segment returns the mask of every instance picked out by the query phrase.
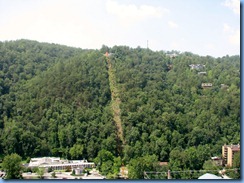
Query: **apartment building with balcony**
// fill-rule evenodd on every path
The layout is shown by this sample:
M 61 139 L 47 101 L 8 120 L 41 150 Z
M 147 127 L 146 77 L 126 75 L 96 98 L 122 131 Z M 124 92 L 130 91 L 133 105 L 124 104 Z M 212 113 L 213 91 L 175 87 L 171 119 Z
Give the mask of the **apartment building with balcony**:
M 223 165 L 230 167 L 232 167 L 233 163 L 233 159 L 235 154 L 240 151 L 240 146 L 239 144 L 235 145 L 231 144 L 232 145 L 228 145 L 224 144 L 226 145 L 222 146 L 222 151 Z

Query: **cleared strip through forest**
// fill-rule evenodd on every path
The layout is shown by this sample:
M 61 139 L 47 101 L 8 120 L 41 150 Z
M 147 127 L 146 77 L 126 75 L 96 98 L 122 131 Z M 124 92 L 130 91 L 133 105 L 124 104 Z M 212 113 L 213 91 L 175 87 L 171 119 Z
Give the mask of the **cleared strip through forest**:
M 119 93 L 118 89 L 116 85 L 116 81 L 114 72 L 112 66 L 112 65 L 108 56 L 106 58 L 108 66 L 109 84 L 110 84 L 111 96 L 112 102 L 111 100 L 111 105 L 113 113 L 114 118 L 113 118 L 116 124 L 117 130 L 117 134 L 119 138 L 123 145 L 124 144 L 125 144 L 123 133 L 123 132 L 120 115 L 121 115 L 120 105 L 121 101 L 119 97 Z

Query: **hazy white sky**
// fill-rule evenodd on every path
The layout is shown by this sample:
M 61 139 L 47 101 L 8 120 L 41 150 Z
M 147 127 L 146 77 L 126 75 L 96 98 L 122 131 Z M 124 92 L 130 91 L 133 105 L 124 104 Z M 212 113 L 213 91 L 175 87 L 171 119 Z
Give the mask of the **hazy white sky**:
M 210 55 L 215 57 L 240 54 L 240 0 L 0 0 L 0 41 L 22 39 L 29 39 L 44 42 L 55 43 L 84 48 L 100 49 L 103 44 L 111 47 L 115 45 L 126 45 L 132 47 L 147 47 L 147 39 L 151 50 L 167 50 L 189 51 L 201 55 Z

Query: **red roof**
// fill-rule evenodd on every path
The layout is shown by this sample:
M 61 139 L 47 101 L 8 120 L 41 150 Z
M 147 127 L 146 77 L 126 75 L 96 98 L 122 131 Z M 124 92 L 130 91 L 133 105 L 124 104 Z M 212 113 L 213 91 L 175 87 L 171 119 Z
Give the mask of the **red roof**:
M 232 147 L 232 149 L 231 147 L 232 151 L 240 151 L 240 148 L 236 147 Z

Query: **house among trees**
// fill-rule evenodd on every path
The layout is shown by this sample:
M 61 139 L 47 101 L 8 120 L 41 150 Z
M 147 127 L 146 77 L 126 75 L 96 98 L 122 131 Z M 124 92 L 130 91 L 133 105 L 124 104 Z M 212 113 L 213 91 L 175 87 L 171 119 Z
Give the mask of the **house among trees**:
M 197 70 L 202 69 L 206 66 L 205 65 L 199 64 L 192 64 L 190 65 L 189 65 L 192 70 L 195 69 Z
M 107 52 L 103 55 L 107 57 L 108 57 L 112 55 L 112 53 L 109 53 Z
M 176 58 L 174 57 L 179 56 L 175 53 L 169 53 L 171 54 L 167 53 L 169 54 L 165 54 L 171 58 Z
M 168 162 L 159 162 L 159 165 L 162 166 L 168 166 Z
M 199 75 L 206 75 L 208 73 L 206 72 L 198 72 Z
M 223 159 L 220 157 L 218 157 L 214 156 L 216 157 L 211 157 L 211 159 L 214 164 L 218 166 L 222 166 L 223 164 Z
M 201 87 L 202 85 L 202 88 L 206 89 L 204 88 L 211 88 L 212 87 L 212 83 L 202 83 Z
M 240 151 L 240 146 L 239 144 L 235 145 L 228 145 L 224 144 L 226 145 L 222 146 L 222 153 L 223 161 L 223 165 L 227 166 L 232 167 L 233 163 L 233 159 L 235 154 Z
M 221 89 L 224 89 L 225 90 L 229 88 L 229 86 L 225 84 L 221 84 Z
M 168 64 L 167 67 L 168 65 L 168 70 L 171 70 L 173 68 L 173 64 Z

